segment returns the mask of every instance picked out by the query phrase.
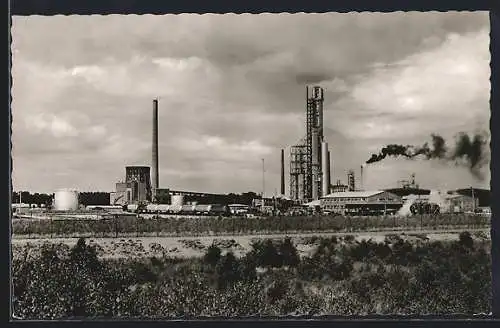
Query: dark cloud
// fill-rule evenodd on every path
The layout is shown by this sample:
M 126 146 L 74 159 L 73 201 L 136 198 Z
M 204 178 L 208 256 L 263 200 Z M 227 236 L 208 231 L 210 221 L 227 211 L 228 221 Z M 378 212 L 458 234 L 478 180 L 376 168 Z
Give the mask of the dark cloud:
M 452 148 L 448 149 L 445 139 L 441 136 L 436 134 L 431 134 L 432 146 L 426 143 L 421 146 L 394 144 L 390 144 L 382 148 L 378 154 L 373 154 L 365 163 L 370 164 L 384 160 L 387 156 L 402 157 L 409 159 L 422 158 L 429 160 L 436 159 L 448 161 L 454 161 L 456 165 L 460 164 L 466 166 L 475 177 L 481 180 L 485 178 L 481 171 L 482 167 L 486 164 L 488 149 L 487 151 L 488 142 L 487 144 L 488 137 L 486 133 L 480 134 L 474 134 L 471 139 L 468 133 L 460 132 L 456 137 L 456 143 Z

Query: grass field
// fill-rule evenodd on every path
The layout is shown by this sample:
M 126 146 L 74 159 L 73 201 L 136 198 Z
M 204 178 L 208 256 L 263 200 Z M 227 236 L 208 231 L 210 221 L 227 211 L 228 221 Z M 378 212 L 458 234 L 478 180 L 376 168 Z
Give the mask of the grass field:
M 461 214 L 457 215 L 446 215 L 434 215 L 406 217 L 389 216 L 385 217 L 357 217 L 333 216 L 242 218 L 194 217 L 165 217 L 149 218 L 132 216 L 98 220 L 67 220 L 58 218 L 46 219 L 13 219 L 11 230 L 13 238 L 74 237 L 96 238 L 117 237 L 127 238 L 142 237 L 162 237 L 255 235 L 340 232 L 351 233 L 383 231 L 387 232 L 394 231 L 432 230 L 439 231 L 446 231 L 456 229 L 465 229 L 469 230 L 490 228 L 490 218 L 476 215 Z
M 375 242 L 383 242 L 386 236 L 397 235 L 408 241 L 438 241 L 455 240 L 459 232 L 465 229 L 451 229 L 446 231 L 422 230 L 392 233 L 384 232 L 342 233 L 327 233 L 321 232 L 293 234 L 245 235 L 236 236 L 170 237 L 111 238 L 89 238 L 88 242 L 92 245 L 96 245 L 100 257 L 111 258 L 165 256 L 186 258 L 202 256 L 210 245 L 214 244 L 226 251 L 231 251 L 237 256 L 241 256 L 250 250 L 252 241 L 266 239 L 281 239 L 286 236 L 291 237 L 301 256 L 308 256 L 315 248 L 307 241 L 316 237 L 351 236 L 357 241 L 368 240 Z M 78 238 L 14 238 L 11 243 L 15 255 L 25 244 L 35 251 L 43 244 L 47 243 L 64 244 L 72 248 L 76 243 Z M 477 238 L 485 240 L 490 239 L 490 233 L 488 229 L 469 229 Z

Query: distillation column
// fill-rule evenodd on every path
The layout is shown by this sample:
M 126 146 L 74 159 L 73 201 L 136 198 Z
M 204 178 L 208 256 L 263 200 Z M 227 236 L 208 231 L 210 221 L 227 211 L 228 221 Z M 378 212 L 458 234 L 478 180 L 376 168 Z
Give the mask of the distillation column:
M 153 99 L 153 118 L 152 141 L 152 196 L 152 200 L 156 202 L 156 193 L 159 186 L 159 171 L 158 148 L 158 99 Z
M 319 140 L 318 133 L 317 129 L 313 129 L 312 134 L 312 199 L 316 201 L 319 197 L 319 193 L 320 189 L 319 187 L 320 179 L 320 174 L 319 149 Z
M 321 147 L 322 173 L 322 196 L 324 196 L 329 194 L 329 185 L 330 179 L 329 175 L 330 173 L 329 164 L 329 160 L 328 143 L 324 141 L 321 143 Z
M 285 166 L 284 159 L 284 149 L 281 149 L 281 191 L 280 189 L 281 195 L 285 195 L 285 173 L 284 164 Z

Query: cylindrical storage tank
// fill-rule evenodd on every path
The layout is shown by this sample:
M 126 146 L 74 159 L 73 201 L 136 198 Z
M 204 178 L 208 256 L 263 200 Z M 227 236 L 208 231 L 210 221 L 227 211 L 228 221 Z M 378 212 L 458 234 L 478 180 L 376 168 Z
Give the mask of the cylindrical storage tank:
M 57 211 L 67 211 L 78 210 L 79 206 L 78 191 L 66 189 L 62 189 L 55 192 L 54 199 L 54 209 Z
M 183 206 L 184 204 L 184 196 L 182 195 L 172 195 L 171 200 L 171 205 L 178 206 Z

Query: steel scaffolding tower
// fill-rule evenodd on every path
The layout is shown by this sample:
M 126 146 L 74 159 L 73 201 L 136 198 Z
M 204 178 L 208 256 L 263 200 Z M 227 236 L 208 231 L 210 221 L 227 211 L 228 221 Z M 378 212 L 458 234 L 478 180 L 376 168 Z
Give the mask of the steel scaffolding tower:
M 323 141 L 323 101 L 324 103 L 323 89 L 318 86 L 314 86 L 311 90 L 306 86 L 306 136 L 299 144 L 291 147 L 290 160 L 290 195 L 292 199 L 302 203 L 317 199 L 321 195 L 322 187 L 321 183 L 322 171 L 326 169 L 321 167 L 321 144 Z

